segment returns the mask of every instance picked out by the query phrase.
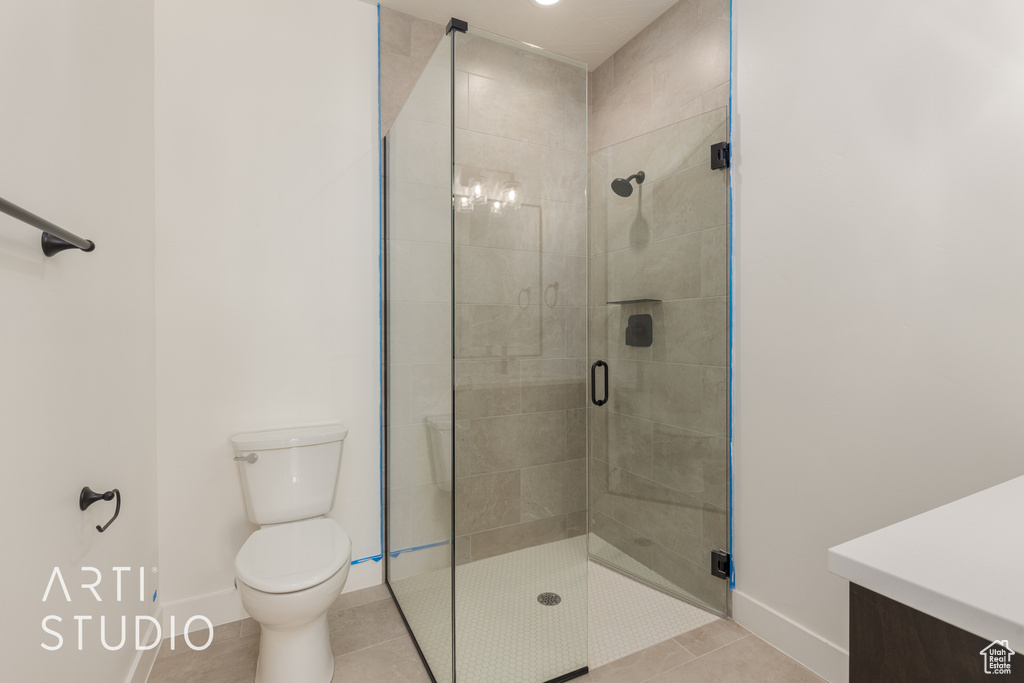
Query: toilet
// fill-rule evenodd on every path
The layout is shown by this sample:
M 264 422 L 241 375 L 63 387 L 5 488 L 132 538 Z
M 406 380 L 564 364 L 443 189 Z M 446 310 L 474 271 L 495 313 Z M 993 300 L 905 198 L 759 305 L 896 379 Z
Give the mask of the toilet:
M 334 672 L 334 658 L 331 650 L 327 614 L 347 580 L 351 557 L 351 542 L 347 533 L 334 520 L 324 517 L 333 507 L 347 427 L 336 424 L 323 426 L 239 434 L 232 437 L 249 521 L 260 526 L 246 541 L 235 558 L 236 581 L 243 606 L 250 616 L 261 625 L 260 649 L 255 683 L 330 683 Z

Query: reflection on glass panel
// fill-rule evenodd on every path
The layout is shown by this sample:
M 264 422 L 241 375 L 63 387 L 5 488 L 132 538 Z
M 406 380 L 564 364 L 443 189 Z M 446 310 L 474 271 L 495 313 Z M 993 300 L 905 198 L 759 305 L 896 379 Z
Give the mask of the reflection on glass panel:
M 609 363 L 610 395 L 607 405 L 589 408 L 590 452 L 590 552 L 595 558 L 715 612 L 725 614 L 728 583 L 710 574 L 711 550 L 728 548 L 728 228 L 727 171 L 708 168 L 709 145 L 727 139 L 727 112 L 723 107 L 592 153 L 592 163 L 607 169 L 609 182 L 591 198 L 590 362 L 601 359 Z M 637 324 L 647 328 L 649 339 L 632 334 Z
M 455 526 L 456 548 L 455 595 L 456 675 L 459 682 L 549 681 L 587 666 L 586 420 L 586 69 L 478 32 L 456 37 L 454 194 L 455 222 Z
M 388 402 L 388 582 L 437 681 L 453 681 L 452 566 L 452 474 L 451 203 L 451 39 L 446 37 L 440 44 L 388 134 L 388 327 L 389 331 Z

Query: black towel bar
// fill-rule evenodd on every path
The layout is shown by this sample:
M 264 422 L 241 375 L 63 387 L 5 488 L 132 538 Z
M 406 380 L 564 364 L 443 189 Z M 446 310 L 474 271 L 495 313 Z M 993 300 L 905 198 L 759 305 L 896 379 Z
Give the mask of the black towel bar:
M 76 248 L 86 252 L 92 252 L 95 248 L 95 244 L 90 240 L 78 236 L 65 230 L 26 210 L 0 197 L 0 211 L 42 231 L 41 244 L 43 253 L 48 257 L 67 249 Z

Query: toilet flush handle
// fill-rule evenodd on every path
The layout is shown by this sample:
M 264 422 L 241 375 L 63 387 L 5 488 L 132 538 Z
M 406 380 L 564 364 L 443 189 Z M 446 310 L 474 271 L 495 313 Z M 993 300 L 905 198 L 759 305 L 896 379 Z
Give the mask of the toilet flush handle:
M 234 457 L 234 461 L 244 461 L 250 464 L 254 464 L 258 461 L 259 457 L 256 453 L 251 453 L 246 456 L 239 455 Z

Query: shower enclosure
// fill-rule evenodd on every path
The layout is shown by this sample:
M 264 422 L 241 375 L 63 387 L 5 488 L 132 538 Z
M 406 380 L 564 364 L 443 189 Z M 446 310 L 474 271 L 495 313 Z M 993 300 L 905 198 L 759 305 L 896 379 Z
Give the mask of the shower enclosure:
M 711 550 L 728 550 L 727 353 L 728 251 L 726 172 L 708 168 L 709 145 L 726 139 L 724 108 L 588 154 L 586 65 L 453 22 L 386 137 L 386 319 L 387 582 L 435 681 L 543 683 L 579 676 L 588 668 L 588 603 L 587 564 L 595 560 L 719 614 L 726 613 L 727 581 L 711 575 Z

